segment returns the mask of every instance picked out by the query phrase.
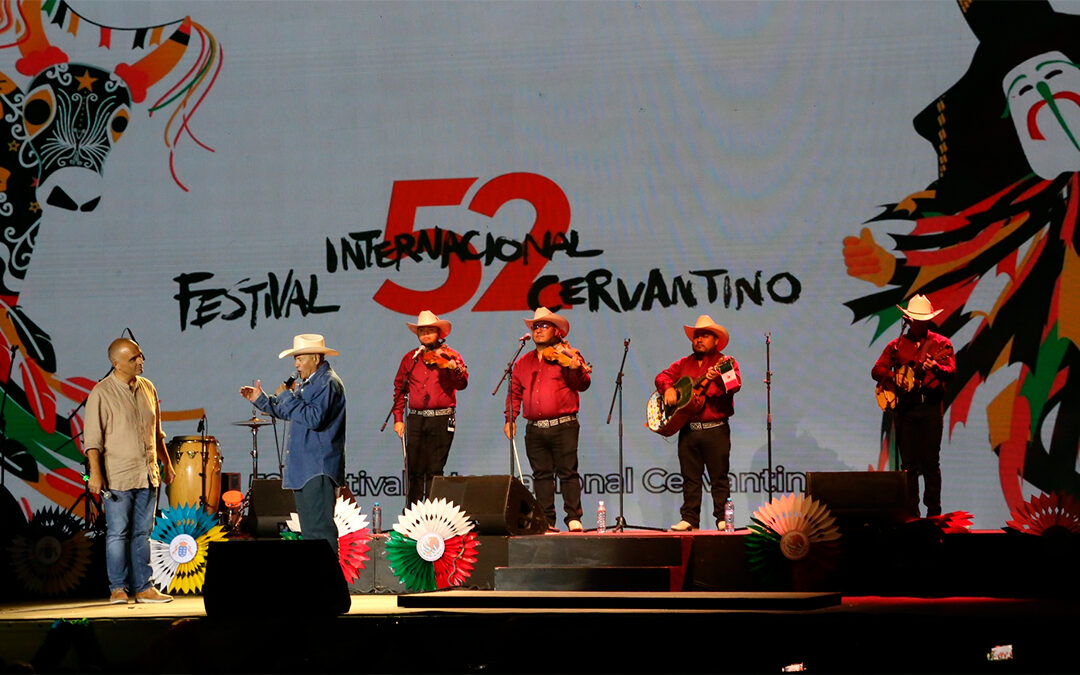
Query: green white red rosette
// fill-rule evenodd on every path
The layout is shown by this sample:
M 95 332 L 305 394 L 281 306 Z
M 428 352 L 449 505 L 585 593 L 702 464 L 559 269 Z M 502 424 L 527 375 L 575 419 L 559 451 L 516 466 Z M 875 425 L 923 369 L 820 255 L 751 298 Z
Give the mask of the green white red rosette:
M 444 499 L 416 502 L 401 515 L 390 533 L 386 548 L 386 557 L 393 573 L 410 590 L 428 591 L 463 585 L 470 576 L 476 561 L 478 543 L 473 524 L 466 513 L 451 502 Z
M 334 519 L 338 534 L 339 563 L 346 581 L 352 583 L 358 579 L 360 570 L 364 569 L 369 558 L 367 554 L 370 550 L 370 532 L 367 517 L 355 502 L 339 496 L 335 504 Z M 285 524 L 291 532 L 282 534 L 283 538 L 302 538 L 302 534 L 298 514 L 294 512 Z
M 827 572 L 835 568 L 840 554 L 840 532 L 827 506 L 808 496 L 791 494 L 775 498 L 758 509 L 751 518 L 750 532 L 745 541 L 748 561 L 753 572 L 765 582 L 790 585 L 797 590 L 811 589 L 822 580 Z

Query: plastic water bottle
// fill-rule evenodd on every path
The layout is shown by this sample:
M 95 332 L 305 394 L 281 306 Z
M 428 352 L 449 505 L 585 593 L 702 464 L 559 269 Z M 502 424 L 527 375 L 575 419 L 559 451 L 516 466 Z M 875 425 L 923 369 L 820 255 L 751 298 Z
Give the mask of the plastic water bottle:
M 734 531 L 734 517 L 735 511 L 733 502 L 730 496 L 728 497 L 725 503 L 724 511 L 725 531 L 729 533 Z
M 598 502 L 597 513 L 597 533 L 602 533 L 606 532 L 606 508 L 604 503 L 602 500 Z
M 378 534 L 382 532 L 382 510 L 379 503 L 375 501 L 372 511 L 372 527 L 373 533 Z

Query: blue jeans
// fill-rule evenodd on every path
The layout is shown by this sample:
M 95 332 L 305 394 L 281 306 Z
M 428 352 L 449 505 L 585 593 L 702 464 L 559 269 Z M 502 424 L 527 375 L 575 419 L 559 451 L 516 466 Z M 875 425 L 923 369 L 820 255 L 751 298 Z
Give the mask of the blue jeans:
M 110 591 L 121 590 L 137 593 L 147 590 L 151 586 L 150 545 L 150 535 L 153 527 L 158 488 L 150 487 L 123 491 L 111 490 L 111 499 L 102 498 L 107 527 L 106 544 L 106 562 Z
M 300 490 L 294 490 L 294 498 L 303 539 L 307 540 L 322 539 L 328 542 L 337 558 L 339 546 L 337 526 L 334 520 L 334 513 L 337 496 L 337 487 L 329 476 L 321 474 L 309 479 Z

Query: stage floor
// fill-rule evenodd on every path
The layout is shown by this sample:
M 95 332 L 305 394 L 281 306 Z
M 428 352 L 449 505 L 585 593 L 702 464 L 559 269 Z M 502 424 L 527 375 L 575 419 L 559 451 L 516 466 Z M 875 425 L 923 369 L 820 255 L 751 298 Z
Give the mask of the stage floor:
M 811 672 L 1075 672 L 1072 644 L 1061 635 L 1080 624 L 1080 606 L 1072 599 L 1019 599 L 972 597 L 919 598 L 787 593 L 640 593 L 451 591 L 406 595 L 353 595 L 349 614 L 329 619 L 288 616 L 207 617 L 200 596 L 180 597 L 167 605 L 109 605 L 103 600 L 42 601 L 0 605 L 0 673 L 30 664 L 35 672 L 611 672 L 776 672 L 800 662 Z M 1002 645 L 1013 645 L 1014 661 L 988 663 L 987 653 Z M 806 609 L 776 609 L 786 602 Z

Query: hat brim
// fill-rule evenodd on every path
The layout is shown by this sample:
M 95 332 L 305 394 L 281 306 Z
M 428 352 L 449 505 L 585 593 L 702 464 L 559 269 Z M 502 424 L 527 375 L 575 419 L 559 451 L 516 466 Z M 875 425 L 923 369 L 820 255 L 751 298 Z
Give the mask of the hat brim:
M 339 356 L 339 351 L 325 347 L 311 346 L 285 350 L 279 354 L 279 359 L 288 357 L 306 354 L 322 354 L 326 356 Z
M 522 319 L 531 332 L 536 322 L 546 322 L 555 325 L 564 336 L 568 335 L 570 328 L 568 320 L 556 314 L 552 314 L 545 317 L 530 319 Z
M 711 332 L 717 336 L 717 349 L 722 350 L 728 345 L 730 337 L 725 327 L 719 325 L 711 326 L 692 326 L 684 325 L 684 331 L 689 340 L 693 340 L 694 333 L 698 330 L 706 330 Z
M 441 338 L 446 338 L 450 334 L 452 326 L 450 322 L 446 320 L 439 320 L 432 323 L 422 324 L 406 323 L 407 326 L 411 332 L 418 335 L 419 328 L 426 327 L 435 327 L 439 329 Z
M 943 309 L 938 309 L 931 313 L 927 314 L 910 312 L 907 310 L 897 305 L 897 307 L 906 318 L 915 321 L 929 321 L 944 311 Z

